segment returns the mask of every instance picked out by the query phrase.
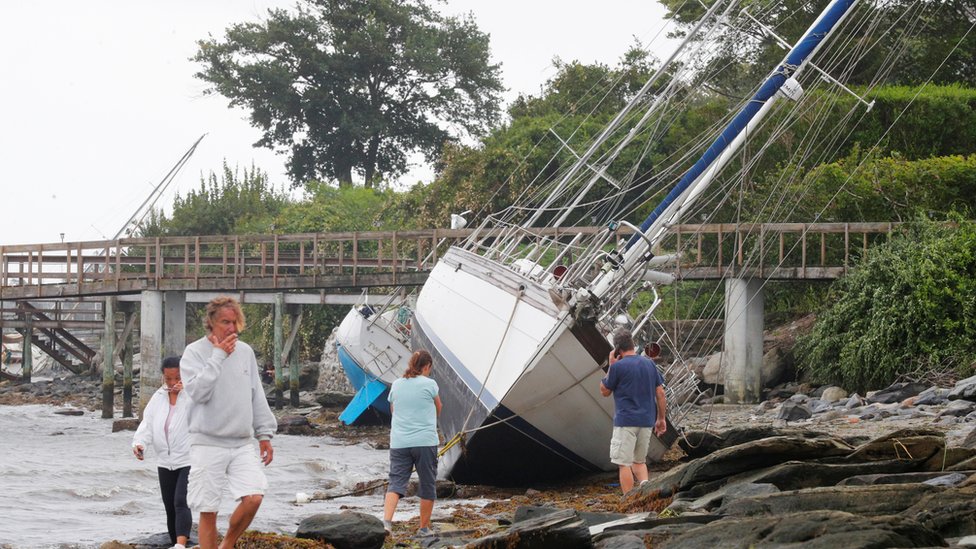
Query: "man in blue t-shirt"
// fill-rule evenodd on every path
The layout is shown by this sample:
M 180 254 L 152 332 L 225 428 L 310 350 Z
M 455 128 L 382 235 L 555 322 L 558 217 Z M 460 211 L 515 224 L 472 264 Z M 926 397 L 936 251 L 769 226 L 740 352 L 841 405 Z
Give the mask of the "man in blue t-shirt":
M 619 466 L 620 487 L 625 495 L 633 488 L 635 481 L 642 482 L 648 479 L 646 459 L 651 434 L 662 435 L 666 430 L 666 404 L 662 378 L 653 360 L 636 354 L 633 336 L 629 330 L 619 329 L 613 336 L 614 349 L 610 354 L 608 372 L 601 382 L 601 394 L 606 397 L 613 395 L 615 407 L 614 426 L 610 452 L 611 462 Z

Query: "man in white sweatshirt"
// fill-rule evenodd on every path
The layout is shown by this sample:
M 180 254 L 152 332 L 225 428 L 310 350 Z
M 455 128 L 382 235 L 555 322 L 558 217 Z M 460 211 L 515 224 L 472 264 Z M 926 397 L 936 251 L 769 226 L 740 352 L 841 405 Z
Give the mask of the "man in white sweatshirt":
M 206 324 L 208 335 L 186 346 L 180 363 L 185 391 L 192 401 L 188 418 L 190 438 L 190 470 L 187 500 L 191 509 L 199 512 L 199 541 L 202 549 L 215 549 L 217 545 L 217 515 L 224 486 L 239 503 L 230 518 L 228 529 L 221 544 L 221 549 L 230 549 L 250 524 L 260 507 L 268 483 L 258 461 L 267 466 L 273 459 L 271 439 L 277 428 L 276 420 L 269 406 L 260 380 L 256 357 L 251 347 L 238 339 L 238 333 L 244 329 L 244 315 L 238 302 L 231 297 L 218 297 L 207 303 Z M 259 441 L 260 457 L 255 451 L 253 444 L 254 437 Z

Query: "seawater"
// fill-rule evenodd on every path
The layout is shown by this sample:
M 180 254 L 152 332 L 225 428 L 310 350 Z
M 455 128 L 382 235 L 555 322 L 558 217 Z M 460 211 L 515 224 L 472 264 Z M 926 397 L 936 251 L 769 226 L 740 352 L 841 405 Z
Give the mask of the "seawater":
M 134 541 L 166 530 L 164 509 L 160 498 L 154 457 L 149 449 L 146 461 L 139 462 L 131 453 L 132 431 L 112 432 L 112 421 L 99 418 L 101 414 L 87 412 L 81 416 L 55 415 L 58 408 L 46 405 L 0 406 L 0 544 L 16 548 L 97 547 L 108 540 Z M 344 445 L 329 437 L 279 435 L 273 438 L 274 460 L 266 469 L 270 488 L 250 529 L 293 535 L 301 519 L 320 513 L 335 513 L 348 508 L 382 517 L 382 495 L 358 496 L 296 504 L 296 494 L 323 492 L 338 494 L 352 491 L 357 483 L 385 479 L 388 473 L 388 451 L 374 449 L 364 444 Z M 406 520 L 417 515 L 416 497 L 402 500 L 394 520 Z M 217 519 L 222 532 L 235 505 L 227 495 Z M 439 505 L 435 509 L 435 518 L 451 511 Z

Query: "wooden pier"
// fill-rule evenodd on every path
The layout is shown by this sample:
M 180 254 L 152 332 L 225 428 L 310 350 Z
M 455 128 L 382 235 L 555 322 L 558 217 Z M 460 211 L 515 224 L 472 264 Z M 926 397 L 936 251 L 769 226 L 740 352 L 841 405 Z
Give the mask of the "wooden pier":
M 170 291 L 274 291 L 365 288 L 422 285 L 433 265 L 448 246 L 469 236 L 475 229 L 273 235 L 130 238 L 107 241 L 0 246 L 0 300 L 50 299 L 128 294 L 149 290 Z M 783 280 L 808 279 L 830 280 L 846 274 L 856 256 L 866 254 L 871 243 L 887 239 L 897 225 L 891 223 L 719 224 L 673 226 L 661 246 L 662 251 L 685 250 L 673 273 L 681 280 L 721 279 L 736 276 Z M 526 240 L 553 238 L 569 240 L 578 233 L 589 234 L 607 230 L 603 227 L 570 227 L 525 230 Z

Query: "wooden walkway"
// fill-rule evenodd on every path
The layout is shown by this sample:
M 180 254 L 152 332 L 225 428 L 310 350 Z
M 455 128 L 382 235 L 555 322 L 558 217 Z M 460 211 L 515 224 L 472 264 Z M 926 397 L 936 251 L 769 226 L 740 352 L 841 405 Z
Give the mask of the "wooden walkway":
M 474 229 L 449 230 L 439 229 L 416 231 L 322 233 L 318 234 L 133 238 L 105 241 L 0 246 L 0 301 L 132 294 L 145 290 L 206 291 L 273 291 L 343 289 L 422 285 L 435 262 L 448 246 L 469 236 Z M 692 280 L 720 279 L 736 276 L 754 276 L 767 279 L 833 279 L 845 274 L 856 257 L 867 253 L 871 244 L 888 239 L 896 223 L 818 223 L 814 224 L 734 224 L 674 225 L 660 248 L 665 252 L 684 248 L 680 263 L 673 270 L 679 279 Z M 526 239 L 558 238 L 569 242 L 577 233 L 592 234 L 607 230 L 603 227 L 569 227 L 527 231 Z

